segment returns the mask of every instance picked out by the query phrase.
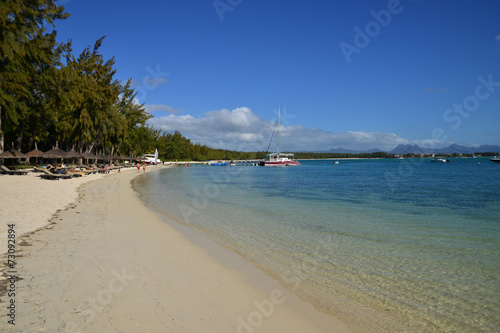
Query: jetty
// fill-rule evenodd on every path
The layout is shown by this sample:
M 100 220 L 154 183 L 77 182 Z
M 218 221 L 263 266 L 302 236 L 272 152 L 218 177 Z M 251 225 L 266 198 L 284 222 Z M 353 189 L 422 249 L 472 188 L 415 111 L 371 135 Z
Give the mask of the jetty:
M 226 166 L 258 166 L 260 161 L 260 160 L 257 159 L 253 160 L 221 160 L 199 161 L 173 162 L 164 162 L 175 166 L 184 167 L 203 167 Z

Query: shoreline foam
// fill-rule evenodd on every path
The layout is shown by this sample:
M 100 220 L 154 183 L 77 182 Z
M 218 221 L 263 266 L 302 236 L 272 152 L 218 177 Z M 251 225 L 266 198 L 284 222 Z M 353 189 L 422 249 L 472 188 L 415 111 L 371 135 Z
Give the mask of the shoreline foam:
M 138 331 L 209 332 L 350 332 L 344 325 L 331 317 L 318 312 L 309 304 L 303 302 L 265 274 L 224 249 L 216 247 L 209 251 L 187 239 L 170 225 L 165 223 L 150 209 L 141 202 L 130 183 L 137 173 L 110 174 L 104 180 L 88 183 L 80 187 L 78 201 L 67 210 L 59 211 L 48 227 L 54 229 L 29 233 L 19 238 L 17 271 L 21 280 L 17 281 L 16 303 L 24 309 L 18 312 L 15 329 L 73 332 L 134 332 Z M 13 329 L 4 319 L 0 324 L 2 330 Z M 8 301 L 7 296 L 2 296 L 2 301 Z

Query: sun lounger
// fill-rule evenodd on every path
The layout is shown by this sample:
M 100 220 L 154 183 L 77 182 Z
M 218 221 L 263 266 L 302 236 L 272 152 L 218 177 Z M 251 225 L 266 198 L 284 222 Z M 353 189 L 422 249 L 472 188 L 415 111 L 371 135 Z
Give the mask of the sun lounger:
M 43 179 L 50 179 L 54 180 L 63 179 L 69 179 L 73 178 L 73 176 L 69 174 L 55 174 L 45 169 L 41 169 L 42 171 L 42 175 L 39 176 Z
M 43 179 L 59 180 L 60 179 L 70 179 L 74 177 L 72 175 L 62 174 L 42 174 L 39 176 Z
M 52 174 L 42 174 L 39 176 L 43 179 L 57 180 L 61 179 L 60 175 Z
M 27 175 L 27 171 L 25 171 L 11 170 L 6 167 L 3 165 L 1 165 L 0 168 L 0 170 L 2 174 L 15 175 Z
M 33 168 L 33 172 L 41 172 L 39 173 L 43 172 L 43 170 L 45 169 L 41 168 L 34 166 Z
M 80 172 L 86 174 L 86 175 L 98 173 L 97 172 L 96 170 L 92 170 L 80 169 L 79 173 Z

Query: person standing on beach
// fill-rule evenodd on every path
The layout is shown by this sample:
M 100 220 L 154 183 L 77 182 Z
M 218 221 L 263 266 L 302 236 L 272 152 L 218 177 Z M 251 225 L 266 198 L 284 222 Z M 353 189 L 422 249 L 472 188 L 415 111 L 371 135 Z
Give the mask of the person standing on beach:
M 137 165 L 137 169 L 139 173 L 140 171 L 140 164 L 138 161 Z
M 146 168 L 146 164 L 143 164 L 143 169 L 145 175 Z

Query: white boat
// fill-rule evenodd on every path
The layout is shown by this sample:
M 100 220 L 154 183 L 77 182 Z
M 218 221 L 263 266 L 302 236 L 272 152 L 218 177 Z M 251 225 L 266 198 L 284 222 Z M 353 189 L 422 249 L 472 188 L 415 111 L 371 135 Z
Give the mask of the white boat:
M 260 162 L 260 166 L 273 167 L 296 166 L 302 165 L 299 162 L 293 159 L 294 155 L 295 154 L 287 153 L 273 153 L 271 154 L 267 154 L 264 159 L 264 160 Z
M 430 160 L 433 162 L 439 162 L 443 163 L 450 162 L 450 160 L 448 159 L 437 157 Z
M 146 163 L 147 164 L 161 164 L 162 162 L 157 156 L 156 154 L 145 154 L 143 155 L 142 156 L 142 162 Z
M 490 159 L 490 161 L 498 163 L 500 163 L 500 158 L 495 157 L 495 158 Z
M 333 161 L 332 164 L 339 164 L 339 161 Z
M 267 154 L 264 159 L 264 160 L 259 163 L 260 166 L 273 167 L 298 166 L 302 165 L 298 161 L 294 160 L 294 154 L 290 153 L 279 153 L 279 136 L 280 114 L 280 108 L 278 112 L 277 135 L 277 152 L 275 153 Z

